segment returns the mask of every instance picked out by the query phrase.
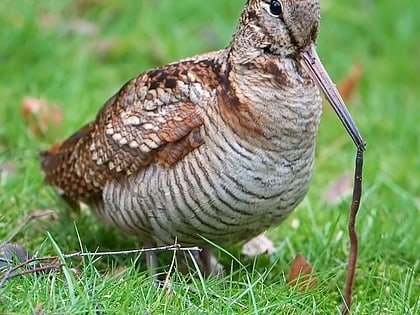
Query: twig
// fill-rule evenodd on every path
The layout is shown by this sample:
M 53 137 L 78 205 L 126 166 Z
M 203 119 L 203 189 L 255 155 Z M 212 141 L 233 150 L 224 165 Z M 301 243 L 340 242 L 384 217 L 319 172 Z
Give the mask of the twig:
M 352 291 L 355 273 L 356 269 L 358 248 L 358 242 L 357 233 L 355 228 L 356 220 L 357 213 L 359 209 L 361 196 L 362 192 L 362 180 L 363 158 L 363 149 L 358 147 L 355 164 L 355 168 L 354 185 L 352 201 L 350 213 L 349 218 L 348 228 L 350 243 L 349 257 L 346 281 L 344 291 L 344 302 L 341 308 L 341 314 L 345 315 L 349 312 L 352 302 Z
M 65 264 L 61 263 L 52 263 L 59 260 L 59 256 L 38 257 L 32 257 L 16 265 L 9 268 L 5 271 L 3 275 L 0 279 L 0 290 L 7 281 L 13 278 L 24 275 L 34 273 L 38 273 L 55 269 L 59 269 Z M 140 249 L 119 251 L 97 252 L 77 252 L 69 254 L 63 255 L 63 259 L 68 259 L 80 257 L 91 256 L 95 257 L 99 256 L 124 255 L 134 254 L 153 251 L 163 251 L 167 250 L 178 251 L 201 251 L 202 249 L 198 247 L 182 247 L 178 244 L 152 248 L 144 248 Z M 32 268 L 18 273 L 15 273 L 17 270 L 33 263 L 41 263 L 43 262 L 51 262 L 51 263 L 37 267 Z
M 175 245 L 170 245 L 166 246 L 151 248 L 146 248 L 130 250 L 117 251 L 99 252 L 76 252 L 71 254 L 63 255 L 64 259 L 68 259 L 77 257 L 90 256 L 94 257 L 99 256 L 124 255 L 134 254 L 146 252 L 170 251 L 199 251 L 203 250 L 199 247 L 182 247 L 178 244 L 173 244 Z
M 32 273 L 37 273 L 48 270 L 57 269 L 61 267 L 61 264 L 52 264 L 52 263 L 48 265 L 37 267 L 23 271 L 18 273 L 13 273 L 15 272 L 19 269 L 29 265 L 33 263 L 37 263 L 41 261 L 53 261 L 57 259 L 57 257 L 50 257 L 40 258 L 32 257 L 27 260 L 9 268 L 4 273 L 0 280 L 0 288 L 2 288 L 6 281 L 19 276 Z
M 6 273 L 2 278 L 0 284 L 0 288 L 6 281 L 16 277 L 23 276 L 28 274 L 41 273 L 46 271 L 57 270 L 61 268 L 65 264 L 59 263 L 55 264 L 50 264 L 37 267 L 29 269 L 19 272 L 15 273 L 7 272 Z
M 171 263 L 169 267 L 169 269 L 165 278 L 164 284 L 170 284 L 170 279 L 173 269 L 174 271 L 176 260 L 176 252 L 174 252 L 172 256 Z M 171 288 L 168 288 L 168 293 L 170 289 Z

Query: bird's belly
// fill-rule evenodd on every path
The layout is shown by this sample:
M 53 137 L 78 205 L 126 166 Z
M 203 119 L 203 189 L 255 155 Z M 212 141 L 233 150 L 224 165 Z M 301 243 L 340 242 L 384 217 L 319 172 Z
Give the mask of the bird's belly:
M 143 172 L 127 178 L 122 182 L 110 182 L 103 191 L 104 204 L 93 210 L 100 219 L 129 233 L 160 244 L 171 244 L 176 240 L 183 244 L 204 244 L 203 238 L 222 243 L 244 241 L 260 233 L 269 227 L 281 223 L 299 203 L 307 192 L 312 172 L 314 157 L 314 144 L 284 158 L 279 158 L 275 152 L 271 154 L 258 152 L 237 152 L 238 156 L 227 150 L 204 145 L 170 168 L 157 164 L 151 165 Z

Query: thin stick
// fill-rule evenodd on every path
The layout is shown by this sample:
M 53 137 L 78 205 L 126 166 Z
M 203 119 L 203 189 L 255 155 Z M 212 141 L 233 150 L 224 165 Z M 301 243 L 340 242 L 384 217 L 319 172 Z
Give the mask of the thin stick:
M 351 208 L 349 218 L 348 228 L 350 243 L 349 257 L 347 275 L 344 291 L 344 302 L 341 308 L 341 314 L 345 315 L 349 312 L 352 302 L 352 291 L 355 273 L 356 269 L 358 248 L 358 242 L 357 233 L 355 228 L 356 220 L 357 213 L 359 209 L 361 196 L 362 192 L 362 180 L 363 158 L 363 148 L 359 148 L 356 155 L 355 168 L 354 185 L 353 194 Z
M 31 257 L 31 258 L 7 269 L 3 275 L 0 280 L 0 288 L 4 285 L 6 281 L 12 278 L 25 274 L 32 273 L 36 273 L 45 270 L 47 270 L 42 267 L 37 267 L 18 273 L 13 273 L 19 269 L 29 265 L 33 263 L 40 262 L 40 261 L 53 260 L 57 259 L 57 257 L 51 257 L 40 259 L 35 257 Z M 46 266 L 50 269 L 58 269 L 59 267 L 60 266 L 56 265 L 51 264 Z
M 38 263 L 50 261 L 54 262 L 59 260 L 58 256 L 39 257 L 32 257 L 23 262 L 11 267 L 5 271 L 0 279 L 0 290 L 7 281 L 13 278 L 27 274 L 35 273 L 39 273 L 45 271 L 62 268 L 63 264 L 58 262 L 57 264 L 51 263 L 47 265 L 43 265 L 36 267 L 17 273 L 14 272 L 18 270 L 33 263 Z M 68 259 L 87 256 L 100 257 L 106 256 L 117 255 L 125 255 L 134 254 L 153 251 L 153 252 L 169 250 L 176 251 L 199 251 L 203 250 L 199 247 L 182 247 L 178 244 L 152 248 L 144 248 L 140 249 L 119 251 L 97 252 L 79 252 L 63 255 L 63 259 Z
M 41 273 L 46 271 L 57 270 L 64 266 L 64 264 L 60 263 L 56 263 L 58 264 L 50 264 L 37 267 L 14 273 L 8 273 L 7 276 L 2 278 L 2 285 L 3 283 L 3 278 L 6 281 L 16 277 L 23 276 L 29 274 L 37 273 Z
M 78 252 L 70 254 L 63 255 L 64 259 L 68 259 L 77 257 L 90 256 L 94 257 L 98 256 L 103 257 L 101 256 L 122 255 L 127 255 L 140 253 L 147 252 L 170 251 L 199 251 L 203 250 L 199 247 L 182 247 L 178 244 L 173 244 L 175 245 L 170 245 L 166 246 L 151 248 L 146 248 L 130 250 L 117 251 L 99 252 Z

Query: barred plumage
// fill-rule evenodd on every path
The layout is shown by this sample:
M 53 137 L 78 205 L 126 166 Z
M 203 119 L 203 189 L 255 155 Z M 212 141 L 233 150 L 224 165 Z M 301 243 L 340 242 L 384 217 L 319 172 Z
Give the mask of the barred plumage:
M 318 62 L 314 47 L 319 25 L 320 13 L 318 0 L 281 1 L 249 0 L 245 8 L 231 43 L 226 49 L 196 56 L 143 73 L 129 82 L 103 106 L 95 120 L 64 142 L 43 153 L 42 167 L 46 175 L 46 183 L 59 187 L 67 199 L 83 200 L 89 204 L 98 218 L 127 232 L 138 235 L 149 244 L 172 244 L 175 240 L 186 245 L 204 244 L 202 237 L 218 242 L 233 242 L 244 241 L 283 221 L 303 198 L 308 189 L 314 161 L 315 143 L 321 112 L 321 98 L 317 87 L 311 78 L 316 71 L 315 79 L 320 83 L 325 75 L 301 60 L 312 56 L 314 62 Z M 282 13 L 272 12 L 274 2 L 281 5 Z
M 131 233 L 136 233 L 140 230 L 159 244 L 172 243 L 176 237 L 182 243 L 195 244 L 204 242 L 197 234 L 216 241 L 224 241 L 228 234 L 231 241 L 244 240 L 257 234 L 271 225 L 281 222 L 287 215 L 300 202 L 307 190 L 313 165 L 315 138 L 320 112 L 320 104 L 315 87 L 310 85 L 302 94 L 309 90 L 308 102 L 302 104 L 302 99 L 289 99 L 286 104 L 294 108 L 290 115 L 297 115 L 296 125 L 289 123 L 288 136 L 282 129 L 277 127 L 277 120 L 284 119 L 288 111 L 271 117 L 265 133 L 271 134 L 269 141 L 266 136 L 244 137 L 244 134 L 237 133 L 228 122 L 213 114 L 218 112 L 214 90 L 204 94 L 201 90 L 200 95 L 210 95 L 207 99 L 203 97 L 195 104 L 204 122 L 202 133 L 204 143 L 171 167 L 160 164 L 154 164 L 132 176 L 116 181 L 110 181 L 105 187 L 103 193 L 104 205 L 95 210 L 98 217 Z M 263 150 L 259 144 L 266 140 L 266 146 Z M 307 132 L 301 130 L 306 123 Z M 313 113 L 305 119 L 306 112 Z M 289 121 L 293 121 L 293 117 L 286 117 Z

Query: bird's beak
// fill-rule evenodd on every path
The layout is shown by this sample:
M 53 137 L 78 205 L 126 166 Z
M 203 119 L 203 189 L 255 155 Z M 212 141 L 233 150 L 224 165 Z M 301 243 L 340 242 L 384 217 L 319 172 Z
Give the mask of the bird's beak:
M 301 52 L 300 56 L 303 67 L 307 70 L 311 77 L 318 85 L 324 93 L 326 98 L 332 106 L 344 126 L 356 145 L 360 149 L 365 150 L 366 144 L 362 138 L 350 114 L 345 105 L 343 100 L 320 60 L 314 44 L 312 44 L 307 48 Z

